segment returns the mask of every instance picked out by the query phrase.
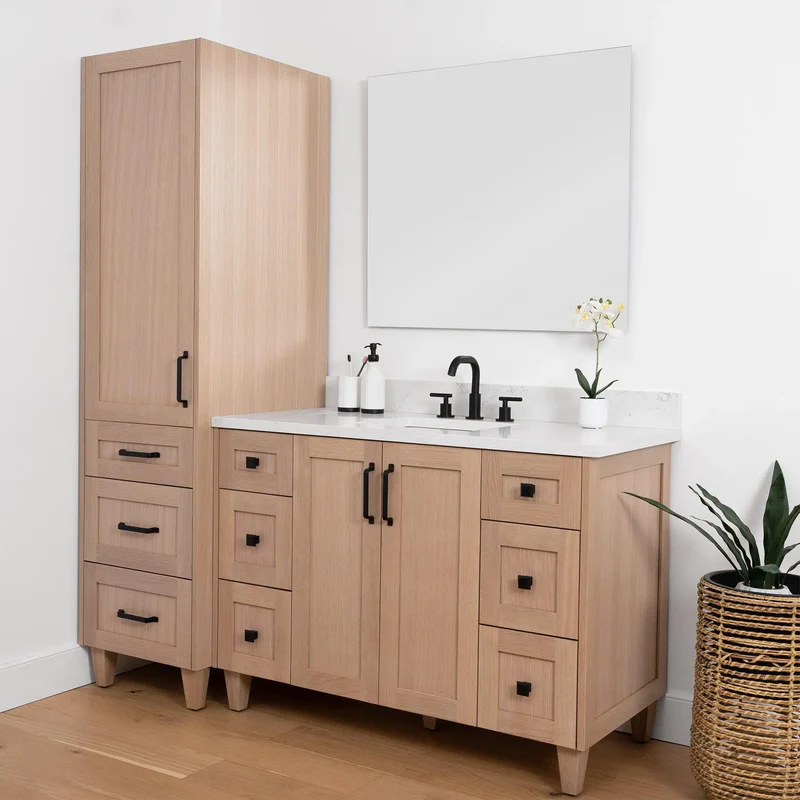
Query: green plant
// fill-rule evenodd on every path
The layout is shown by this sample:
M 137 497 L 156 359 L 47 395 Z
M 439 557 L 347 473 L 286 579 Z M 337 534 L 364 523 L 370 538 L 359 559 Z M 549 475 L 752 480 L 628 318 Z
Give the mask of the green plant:
M 617 304 L 608 299 L 601 298 L 597 300 L 591 298 L 583 304 L 577 306 L 573 324 L 576 329 L 592 332 L 596 340 L 596 356 L 594 381 L 590 384 L 583 372 L 576 367 L 575 371 L 578 381 L 587 398 L 596 399 L 607 389 L 615 383 L 616 379 L 598 389 L 601 370 L 599 366 L 600 346 L 609 336 L 616 337 L 621 336 L 621 332 L 614 326 L 625 307 L 622 303 Z
M 739 574 L 744 583 L 754 588 L 773 589 L 782 587 L 781 576 L 790 573 L 800 565 L 800 560 L 783 571 L 781 566 L 786 556 L 800 544 L 785 545 L 793 524 L 800 513 L 800 504 L 790 510 L 784 476 L 779 463 L 775 460 L 772 479 L 763 517 L 763 559 L 754 534 L 734 511 L 701 486 L 689 487 L 708 511 L 716 517 L 719 523 L 694 517 L 688 519 L 659 502 L 630 492 L 624 493 L 644 501 L 690 525 L 712 542 Z M 698 521 L 710 527 L 711 531 L 701 528 Z

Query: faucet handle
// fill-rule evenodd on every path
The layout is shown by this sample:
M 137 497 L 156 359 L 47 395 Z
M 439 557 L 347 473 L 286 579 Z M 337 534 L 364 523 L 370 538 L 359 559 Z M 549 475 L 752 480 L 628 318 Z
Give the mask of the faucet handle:
M 522 397 L 501 396 L 497 399 L 501 400 L 501 405 L 499 409 L 499 415 L 496 421 L 499 422 L 512 422 L 514 421 L 511 415 L 511 410 L 508 404 L 511 402 L 522 402 Z
M 431 392 L 430 397 L 442 398 L 439 413 L 436 417 L 446 419 L 454 418 L 454 414 L 452 412 L 452 406 L 449 399 L 453 397 L 452 393 L 441 393 Z

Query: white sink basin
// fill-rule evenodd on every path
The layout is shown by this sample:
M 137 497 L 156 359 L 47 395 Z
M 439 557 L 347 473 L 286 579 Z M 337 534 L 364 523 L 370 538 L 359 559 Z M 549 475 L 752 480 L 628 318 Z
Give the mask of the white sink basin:
M 497 430 L 510 427 L 509 423 L 500 423 L 489 420 L 445 419 L 433 418 L 429 419 L 423 418 L 418 419 L 408 419 L 403 423 L 403 427 L 408 428 L 417 428 L 460 431 L 470 432 L 488 430 Z

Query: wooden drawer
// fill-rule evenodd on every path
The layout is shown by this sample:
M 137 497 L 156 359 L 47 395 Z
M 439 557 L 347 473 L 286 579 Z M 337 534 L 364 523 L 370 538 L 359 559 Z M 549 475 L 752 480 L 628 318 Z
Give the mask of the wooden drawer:
M 85 470 L 87 475 L 92 476 L 188 487 L 192 486 L 193 440 L 193 430 L 189 428 L 93 421 L 85 421 Z
M 219 590 L 218 664 L 220 668 L 244 674 L 288 683 L 290 679 L 291 647 L 291 593 L 284 591 L 230 582 L 222 580 L 218 582 Z
M 572 529 L 579 529 L 581 517 L 581 458 L 488 451 L 483 453 L 482 464 L 482 517 L 486 519 Z
M 86 562 L 84 566 L 84 645 L 184 668 L 191 666 L 191 581 Z M 140 618 L 133 620 L 121 617 L 120 612 Z
M 480 601 L 480 623 L 568 638 L 578 638 L 579 559 L 580 531 L 483 521 L 481 533 Z
M 89 561 L 186 578 L 192 575 L 192 489 L 87 477 L 85 484 L 85 501 L 84 558 Z
M 292 561 L 292 498 L 224 490 L 219 491 L 219 576 L 223 579 L 283 589 L 291 589 Z
M 577 675 L 577 642 L 563 639 L 480 626 L 478 714 L 478 726 L 489 729 L 570 748 L 576 747 Z
M 219 486 L 223 488 L 288 496 L 292 496 L 293 444 L 293 435 L 221 429 L 219 437 Z

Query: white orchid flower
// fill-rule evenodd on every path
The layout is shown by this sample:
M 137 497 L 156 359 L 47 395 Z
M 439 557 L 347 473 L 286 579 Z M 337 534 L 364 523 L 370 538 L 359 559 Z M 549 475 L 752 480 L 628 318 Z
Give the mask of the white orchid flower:
M 576 330 L 590 332 L 594 334 L 596 341 L 595 375 L 599 377 L 600 369 L 600 345 L 608 337 L 621 338 L 624 333 L 616 328 L 615 324 L 625 307 L 624 303 L 615 303 L 608 299 L 597 299 L 592 298 L 576 306 L 572 324 Z M 591 384 L 579 370 L 575 370 L 583 389 L 588 392 Z M 589 398 L 595 398 L 598 394 L 589 394 Z

